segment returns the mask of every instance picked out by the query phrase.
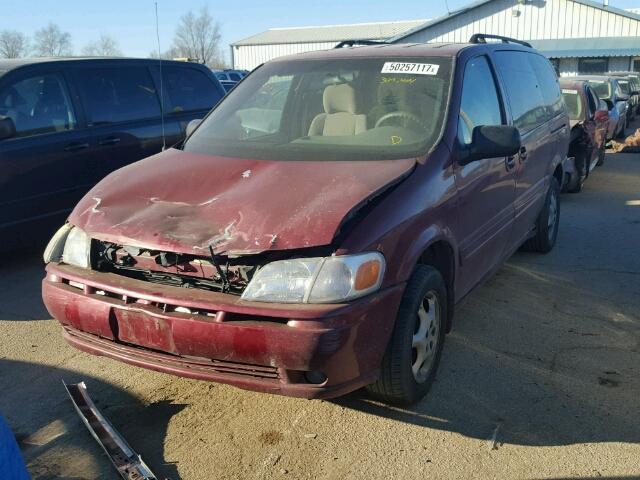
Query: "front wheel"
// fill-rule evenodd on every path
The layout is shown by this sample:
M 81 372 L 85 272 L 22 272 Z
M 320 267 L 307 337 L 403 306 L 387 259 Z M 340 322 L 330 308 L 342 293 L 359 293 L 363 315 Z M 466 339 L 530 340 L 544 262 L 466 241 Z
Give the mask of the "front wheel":
M 367 388 L 372 395 L 388 403 L 401 404 L 413 404 L 426 395 L 434 381 L 439 363 L 445 337 L 447 310 L 447 293 L 444 281 L 440 273 L 434 267 L 418 264 L 406 286 L 396 319 L 394 329 L 383 359 L 379 379 Z
M 598 153 L 598 160 L 596 164 L 596 166 L 602 166 L 604 163 L 606 152 L 606 146 L 603 144 L 600 149 Z
M 560 187 L 556 178 L 552 176 L 550 184 L 547 194 L 544 206 L 536 221 L 535 228 L 535 235 L 524 243 L 522 247 L 523 250 L 542 253 L 547 253 L 553 249 L 556 241 L 558 230 L 560 214 L 560 203 L 559 199 Z

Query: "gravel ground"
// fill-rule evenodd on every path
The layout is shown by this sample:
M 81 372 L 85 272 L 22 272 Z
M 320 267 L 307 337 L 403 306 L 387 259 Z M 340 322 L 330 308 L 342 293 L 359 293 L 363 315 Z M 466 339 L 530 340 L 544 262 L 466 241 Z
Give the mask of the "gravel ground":
M 60 381 L 86 381 L 92 398 L 161 479 L 374 478 L 521 478 L 640 478 L 640 195 L 640 154 L 608 155 L 604 166 L 597 169 L 581 194 L 563 196 L 561 224 L 557 247 L 547 256 L 519 253 L 457 310 L 454 332 L 448 336 L 437 382 L 427 398 L 410 409 L 391 408 L 370 400 L 361 392 L 333 401 L 310 401 L 246 392 L 231 387 L 172 377 L 81 353 L 64 344 L 57 323 L 51 319 L 40 301 L 41 262 L 37 254 L 2 259 L 0 273 L 0 408 L 18 437 L 32 475 L 37 479 L 113 479 L 116 473 L 78 419 Z

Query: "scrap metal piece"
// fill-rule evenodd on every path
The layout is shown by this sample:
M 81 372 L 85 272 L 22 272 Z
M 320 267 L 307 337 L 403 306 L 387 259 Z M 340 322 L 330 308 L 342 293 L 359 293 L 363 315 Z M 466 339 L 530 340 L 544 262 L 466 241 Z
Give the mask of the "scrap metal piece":
M 85 383 L 81 382 L 77 384 L 67 384 L 62 382 L 76 410 L 92 435 L 100 445 L 110 459 L 122 478 L 126 480 L 158 480 L 155 476 L 137 453 L 130 447 L 126 441 L 115 429 L 112 425 L 101 413 L 88 395 Z

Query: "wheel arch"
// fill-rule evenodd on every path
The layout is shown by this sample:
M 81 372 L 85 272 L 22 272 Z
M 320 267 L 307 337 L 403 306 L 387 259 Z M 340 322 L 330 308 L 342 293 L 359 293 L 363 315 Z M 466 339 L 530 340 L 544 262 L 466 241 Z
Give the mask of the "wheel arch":
M 458 251 L 451 232 L 447 229 L 442 229 L 434 225 L 425 230 L 415 241 L 407 255 L 405 256 L 406 260 L 400 269 L 399 277 L 404 280 L 408 279 L 417 265 L 427 265 L 437 269 L 444 279 L 447 291 L 447 319 L 446 332 L 451 331 L 455 302 L 455 285 L 458 273 Z

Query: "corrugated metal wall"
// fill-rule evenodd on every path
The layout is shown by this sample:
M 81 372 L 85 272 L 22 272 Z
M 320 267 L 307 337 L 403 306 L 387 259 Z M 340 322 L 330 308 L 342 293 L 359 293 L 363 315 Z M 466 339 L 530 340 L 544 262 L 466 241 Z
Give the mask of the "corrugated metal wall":
M 233 62 L 234 68 L 250 70 L 265 62 L 274 58 L 287 55 L 312 51 L 330 49 L 334 47 L 339 42 L 321 42 L 319 43 L 304 43 L 282 44 L 258 45 L 232 46 Z
M 507 36 L 528 40 L 573 38 L 640 36 L 640 21 L 634 20 L 569 0 L 529 0 L 524 4 L 520 4 L 515 0 L 496 0 L 464 14 L 452 18 L 425 30 L 419 31 L 400 40 L 404 42 L 466 42 L 472 34 L 481 32 Z

